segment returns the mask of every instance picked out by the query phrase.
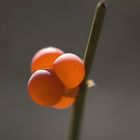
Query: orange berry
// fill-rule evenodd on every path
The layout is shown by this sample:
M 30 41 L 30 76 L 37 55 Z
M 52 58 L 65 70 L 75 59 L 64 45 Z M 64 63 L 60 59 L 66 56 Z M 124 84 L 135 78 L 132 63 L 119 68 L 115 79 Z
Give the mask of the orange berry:
M 56 74 L 63 83 L 64 84 L 67 89 L 68 87 L 68 89 L 77 87 L 82 81 L 84 77 L 85 73 L 84 63 L 83 62 L 77 55 L 69 53 L 65 53 L 67 54 L 64 54 L 60 56 L 55 60 L 53 64 L 53 68 Z
M 65 94 L 64 95 L 58 103 L 53 106 L 53 108 L 60 109 L 65 109 L 73 105 L 75 101 L 79 91 L 79 87 L 77 87 L 75 88 L 66 90 Z
M 33 72 L 40 69 L 51 69 L 52 67 L 52 65 L 55 59 L 64 53 L 63 51 L 57 48 L 51 47 L 47 47 L 49 48 L 44 48 L 38 51 L 34 56 L 31 63 L 31 72 Z
M 28 88 L 29 94 L 33 101 L 42 106 L 46 106 L 45 107 L 56 104 L 62 97 L 63 96 L 65 92 L 65 88 L 62 82 L 55 76 L 53 72 L 45 70 L 39 70 L 34 72 L 28 82 Z

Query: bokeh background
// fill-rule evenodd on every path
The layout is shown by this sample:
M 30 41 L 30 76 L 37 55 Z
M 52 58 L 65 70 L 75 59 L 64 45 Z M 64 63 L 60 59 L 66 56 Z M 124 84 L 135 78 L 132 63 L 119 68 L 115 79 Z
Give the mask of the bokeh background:
M 71 114 L 72 109 L 62 110 L 57 110 L 39 107 L 31 101 L 29 96 L 28 96 L 26 84 L 30 76 L 30 61 L 35 52 L 41 48 L 48 46 L 53 46 L 61 48 L 66 52 L 71 52 L 83 57 L 84 52 L 89 32 L 93 14 L 96 4 L 99 0 L 1 0 L 0 3 L 0 140 L 66 140 L 67 135 L 70 122 Z M 97 87 L 88 90 L 84 113 L 83 123 L 82 127 L 81 140 L 140 140 L 140 0 L 108 0 L 108 8 L 103 28 L 91 74 L 90 73 L 90 78 L 95 80 Z

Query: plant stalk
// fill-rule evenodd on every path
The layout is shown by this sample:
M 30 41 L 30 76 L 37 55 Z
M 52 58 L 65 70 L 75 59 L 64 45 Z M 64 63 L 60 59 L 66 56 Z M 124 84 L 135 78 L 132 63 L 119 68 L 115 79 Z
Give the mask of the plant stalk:
M 69 139 L 67 140 L 79 140 L 79 137 L 81 125 L 83 113 L 84 108 L 84 104 L 86 95 L 87 87 L 86 83 L 89 73 L 90 73 L 92 64 L 94 59 L 97 46 L 101 31 L 101 30 L 103 23 L 106 10 L 107 5 L 106 4 L 103 0 L 99 2 L 96 7 L 95 13 L 91 27 L 91 32 L 90 30 L 89 38 L 87 44 L 87 45 L 84 56 L 84 62 L 86 73 L 85 72 L 85 77 L 83 81 L 80 85 L 80 91 L 77 98 L 73 109 L 72 120 L 70 131 Z

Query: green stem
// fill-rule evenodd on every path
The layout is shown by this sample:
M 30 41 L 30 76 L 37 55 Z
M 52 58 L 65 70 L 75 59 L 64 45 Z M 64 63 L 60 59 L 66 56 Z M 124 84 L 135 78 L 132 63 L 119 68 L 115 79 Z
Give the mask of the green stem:
M 92 64 L 94 59 L 97 46 L 97 45 L 101 31 L 102 26 L 105 14 L 106 8 L 106 3 L 104 1 L 100 1 L 97 5 L 91 28 L 91 30 L 90 32 L 84 57 L 84 62 L 86 70 L 85 78 L 84 79 L 80 86 L 80 91 L 75 104 L 73 111 L 72 122 L 70 131 L 69 140 L 78 140 L 79 138 L 79 134 L 81 126 L 81 124 L 83 113 L 85 97 L 87 88 L 86 82 L 89 74 L 90 73 Z

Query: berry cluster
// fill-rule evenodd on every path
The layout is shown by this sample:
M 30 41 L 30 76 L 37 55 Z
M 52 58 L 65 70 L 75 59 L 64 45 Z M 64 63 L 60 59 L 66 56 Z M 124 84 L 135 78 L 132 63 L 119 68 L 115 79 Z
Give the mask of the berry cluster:
M 47 107 L 51 107 L 59 109 L 62 109 L 67 108 L 74 104 L 77 95 L 79 90 L 79 86 L 83 79 L 85 74 L 85 70 L 83 61 L 76 55 L 71 53 L 65 53 L 61 50 L 57 48 L 51 47 L 47 47 L 49 48 L 44 48 L 38 51 L 34 56 L 31 63 L 31 72 L 32 74 L 28 82 L 28 90 L 29 94 L 33 101 L 42 106 Z

